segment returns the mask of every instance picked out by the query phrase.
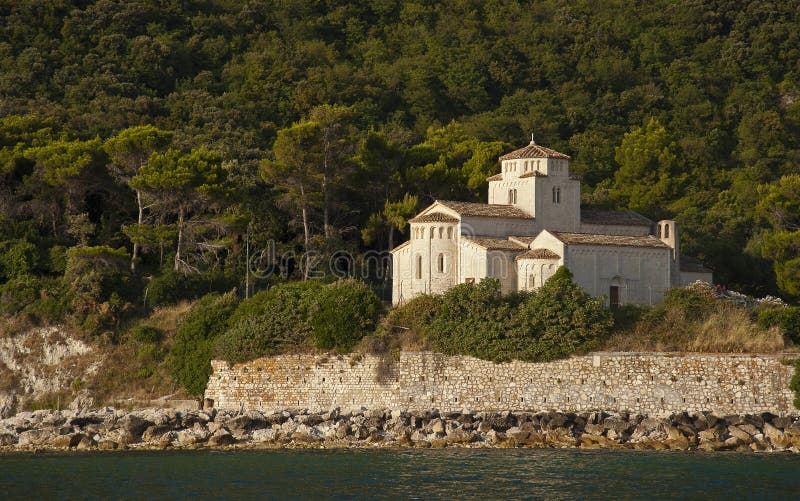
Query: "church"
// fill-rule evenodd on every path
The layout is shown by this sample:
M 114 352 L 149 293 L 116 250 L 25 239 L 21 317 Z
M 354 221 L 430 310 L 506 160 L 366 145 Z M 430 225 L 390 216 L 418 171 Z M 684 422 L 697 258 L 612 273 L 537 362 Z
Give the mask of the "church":
M 393 305 L 399 304 L 421 294 L 441 293 L 456 284 L 477 282 L 486 277 L 499 278 L 502 292 L 536 290 L 562 265 L 572 272 L 574 281 L 592 295 L 604 298 L 607 306 L 614 307 L 625 304 L 655 304 L 661 302 L 666 289 L 700 280 L 712 283 L 712 273 L 696 260 L 680 255 L 679 228 L 673 220 L 653 221 L 633 211 L 582 210 L 580 204 L 580 181 L 569 173 L 570 156 L 536 144 L 532 139 L 530 144 L 500 157 L 501 172 L 488 179 L 488 204 L 438 200 L 409 220 L 410 239 L 392 250 Z

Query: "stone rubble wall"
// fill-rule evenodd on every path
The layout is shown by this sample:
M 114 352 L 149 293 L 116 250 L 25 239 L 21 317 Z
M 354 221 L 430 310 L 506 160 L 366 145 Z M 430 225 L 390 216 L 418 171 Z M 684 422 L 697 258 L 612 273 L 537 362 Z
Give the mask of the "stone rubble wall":
M 578 412 L 601 410 L 608 412 L 627 412 L 650 416 L 665 416 L 681 412 L 713 412 L 718 415 L 772 413 L 779 415 L 798 414 L 792 403 L 794 395 L 788 387 L 794 368 L 786 363 L 793 355 L 768 354 L 595 353 L 546 363 L 495 363 L 464 356 L 450 356 L 429 352 L 401 352 L 398 360 L 390 355 L 284 355 L 235 364 L 215 360 L 205 396 L 219 409 L 240 410 L 304 409 L 320 411 L 336 408 L 398 409 L 412 411 L 436 409 L 442 412 L 507 410 L 536 412 L 545 411 Z

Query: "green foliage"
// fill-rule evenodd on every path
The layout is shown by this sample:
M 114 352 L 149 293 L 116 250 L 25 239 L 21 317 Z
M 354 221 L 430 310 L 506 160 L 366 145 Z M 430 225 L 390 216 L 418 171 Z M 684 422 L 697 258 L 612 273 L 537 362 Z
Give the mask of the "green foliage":
M 758 312 L 758 325 L 764 329 L 774 326 L 778 326 L 784 334 L 790 338 L 796 344 L 800 344 L 800 307 L 791 306 L 787 307 L 765 308 Z
M 212 357 L 212 349 L 216 338 L 226 330 L 230 316 L 236 308 L 237 302 L 235 294 L 231 293 L 222 295 L 213 293 L 204 296 L 196 302 L 181 323 L 177 331 L 174 344 L 169 352 L 168 363 L 174 378 L 192 395 L 199 396 L 204 392 L 211 371 L 210 361 Z
M 495 279 L 486 279 L 477 284 L 460 284 L 443 294 L 439 315 L 435 317 L 426 331 L 434 347 L 438 350 L 452 354 L 465 354 L 489 360 L 504 361 L 514 359 L 528 361 L 544 361 L 563 357 L 573 353 L 591 349 L 610 332 L 613 321 L 610 313 L 603 308 L 601 299 L 591 298 L 572 280 L 568 270 L 562 267 L 544 286 L 532 293 L 500 296 L 500 283 Z
M 149 281 L 146 286 L 146 301 L 148 306 L 160 306 L 174 304 L 183 300 L 192 300 L 212 292 L 226 292 L 237 286 L 240 278 L 220 270 L 212 270 L 202 273 L 188 273 L 178 272 L 168 269 L 158 276 Z
M 38 278 L 28 275 L 21 275 L 10 280 L 0 286 L 0 306 L 4 315 L 12 315 L 20 312 L 28 306 L 34 303 L 39 297 L 38 291 L 41 284 Z
M 137 324 L 130 332 L 131 338 L 137 342 L 141 343 L 158 344 L 164 337 L 164 333 L 161 329 L 154 327 L 141 324 Z
M 678 287 L 667 290 L 665 294 L 663 308 L 668 310 L 672 310 L 688 321 L 692 321 L 704 319 L 713 311 L 715 311 L 718 301 L 713 297 L 713 292 L 710 288 L 700 287 Z
M 319 294 L 315 307 L 311 313 L 312 334 L 317 347 L 323 349 L 331 349 L 341 352 L 347 352 L 363 337 L 374 329 L 381 309 L 380 299 L 365 283 L 355 280 L 342 280 L 326 286 Z
M 0 242 L 0 277 L 11 279 L 34 273 L 37 267 L 39 259 L 39 254 L 35 245 L 26 240 L 19 239 Z
M 318 300 L 325 286 L 317 281 L 280 283 L 265 291 L 261 291 L 249 299 L 242 302 L 230 318 L 230 328 L 216 340 L 214 355 L 232 362 L 240 362 L 300 349 L 310 347 L 311 321 L 311 310 Z
M 795 397 L 793 403 L 796 409 L 800 409 L 800 359 L 796 359 L 794 363 L 794 373 L 790 381 L 789 388 L 795 392 Z

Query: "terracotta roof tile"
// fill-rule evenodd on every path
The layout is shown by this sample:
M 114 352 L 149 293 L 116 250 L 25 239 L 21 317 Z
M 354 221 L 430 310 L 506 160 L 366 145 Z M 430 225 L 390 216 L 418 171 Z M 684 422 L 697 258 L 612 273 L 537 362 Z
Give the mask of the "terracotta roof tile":
M 601 210 L 593 209 L 581 209 L 581 222 L 587 224 L 609 225 L 632 226 L 652 226 L 653 221 L 638 213 L 630 210 L 624 211 Z
M 462 237 L 461 238 L 471 243 L 475 244 L 488 250 L 499 250 L 520 251 L 524 251 L 526 247 L 517 243 L 506 239 L 496 238 Z
M 540 177 L 547 177 L 547 174 L 545 174 L 539 171 L 529 171 L 517 177 L 521 178 Z
M 458 213 L 462 216 L 483 217 L 513 218 L 526 219 L 534 219 L 533 216 L 523 210 L 512 205 L 490 204 L 477 203 L 454 201 L 437 200 L 436 202 Z
M 557 232 L 551 232 L 554 236 L 562 242 L 569 244 L 588 245 L 601 245 L 610 246 L 633 247 L 665 248 L 669 248 L 665 243 L 651 235 L 645 236 L 605 235 L 600 234 Z
M 486 179 L 488 182 L 497 181 L 501 181 L 503 180 L 503 176 L 502 173 L 500 173 L 495 175 L 494 175 Z
M 447 214 L 439 212 L 434 212 L 432 213 L 426 214 L 412 218 L 407 222 L 414 223 L 439 222 L 456 223 L 460 220 Z
M 534 236 L 509 236 L 508 239 L 512 241 L 514 241 L 526 247 L 529 247 L 536 237 Z
M 411 240 L 409 240 L 405 242 L 401 244 L 400 244 L 393 249 L 390 250 L 391 253 L 401 250 L 411 244 Z
M 570 159 L 570 156 L 556 151 L 549 148 L 537 145 L 532 141 L 529 145 L 511 152 L 500 157 L 500 161 L 524 158 L 549 158 Z
M 519 255 L 515 258 L 516 260 L 525 259 L 558 259 L 561 257 L 554 252 L 548 249 L 543 249 L 533 249 Z

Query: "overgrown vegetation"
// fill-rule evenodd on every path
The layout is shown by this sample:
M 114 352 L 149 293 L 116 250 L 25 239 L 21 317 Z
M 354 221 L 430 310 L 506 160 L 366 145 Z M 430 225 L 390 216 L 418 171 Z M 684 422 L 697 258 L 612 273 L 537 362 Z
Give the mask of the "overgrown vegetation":
M 463 354 L 494 361 L 522 360 L 527 361 L 546 361 L 593 349 L 609 332 L 613 322 L 609 312 L 603 308 L 601 299 L 592 298 L 573 282 L 569 271 L 562 267 L 546 284 L 535 292 L 500 295 L 500 281 L 486 278 L 477 284 L 460 284 L 439 296 L 423 296 L 413 299 L 390 313 L 379 336 L 400 336 L 396 341 L 383 339 L 383 346 L 402 345 L 410 341 L 449 354 Z
M 708 285 L 697 284 L 692 286 L 667 290 L 663 304 L 652 307 L 625 307 L 616 313 L 616 325 L 613 333 L 601 347 L 611 351 L 689 351 L 712 352 L 775 352 L 784 349 L 787 341 L 791 342 L 791 332 L 784 329 L 775 322 L 760 321 L 762 315 L 766 318 L 783 317 L 779 312 L 786 307 L 764 305 L 751 309 L 737 304 L 724 298 L 715 297 L 714 289 Z

